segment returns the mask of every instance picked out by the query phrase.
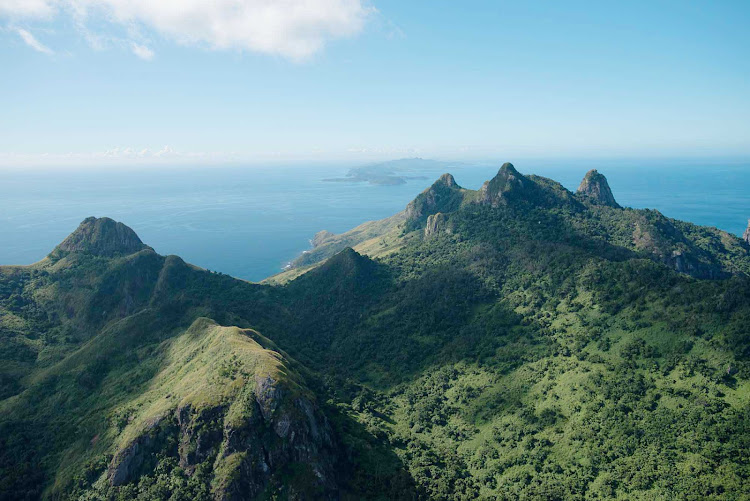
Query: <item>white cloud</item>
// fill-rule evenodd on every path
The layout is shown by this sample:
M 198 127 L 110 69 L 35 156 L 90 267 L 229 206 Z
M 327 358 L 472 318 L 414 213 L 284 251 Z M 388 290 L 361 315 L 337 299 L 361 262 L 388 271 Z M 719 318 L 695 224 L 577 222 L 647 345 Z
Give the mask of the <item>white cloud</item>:
M 54 54 L 54 51 L 40 42 L 28 31 L 24 29 L 18 28 L 16 30 L 19 35 L 26 44 L 37 51 L 50 55 Z
M 177 156 L 181 155 L 178 153 L 173 149 L 167 145 L 162 148 L 162 149 L 158 151 L 153 154 L 155 157 L 161 157 Z
M 144 60 L 149 61 L 153 60 L 155 54 L 153 50 L 146 46 L 132 42 L 131 46 L 133 53 L 138 57 Z
M 100 157 L 119 159 L 148 159 L 174 157 L 198 157 L 208 155 L 207 153 L 183 152 L 179 152 L 167 145 L 162 148 L 155 151 L 148 148 L 138 149 L 130 147 L 116 147 L 103 152 L 83 153 L 75 154 L 80 157 L 90 156 L 95 158 Z
M 375 10 L 363 4 L 363 0 L 126 0 L 0 0 L 0 14 L 30 17 L 49 17 L 55 15 L 72 15 L 76 22 L 88 26 L 91 22 L 103 20 L 107 23 L 119 25 L 129 31 L 134 27 L 147 29 L 183 45 L 196 45 L 216 49 L 227 49 L 275 54 L 295 60 L 303 60 L 320 51 L 329 40 L 353 36 L 361 32 L 367 19 Z
M 49 0 L 0 0 L 0 15 L 6 15 L 14 17 L 21 17 L 44 18 L 49 17 L 56 11 L 56 2 Z

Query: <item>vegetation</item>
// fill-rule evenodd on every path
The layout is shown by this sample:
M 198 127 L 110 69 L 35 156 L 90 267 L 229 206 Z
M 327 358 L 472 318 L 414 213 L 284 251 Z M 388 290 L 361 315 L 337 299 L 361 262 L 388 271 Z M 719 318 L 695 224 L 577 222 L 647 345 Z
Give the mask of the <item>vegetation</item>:
M 654 211 L 620 208 L 613 200 L 602 203 L 589 193 L 573 194 L 552 180 L 520 174 L 508 164 L 482 191 L 463 190 L 445 175 L 398 216 L 369 226 L 363 237 L 323 235 L 325 252 L 355 244 L 325 260 L 305 259 L 305 273 L 284 285 L 256 285 L 192 267 L 175 256 L 161 257 L 145 246 L 135 253 L 65 251 L 31 267 L 0 267 L 0 498 L 163 499 L 244 498 L 335 497 L 358 499 L 742 499 L 749 498 L 750 394 L 750 245 L 724 232 L 666 218 Z M 272 432 L 281 420 L 263 415 L 266 376 L 283 390 L 277 407 L 319 459 L 295 453 L 295 439 Z M 150 444 L 122 483 L 111 480 L 133 443 Z M 279 451 L 267 477 L 252 465 L 258 450 Z M 228 450 L 226 429 L 245 436 L 242 446 Z M 597 177 L 597 193 L 610 193 L 606 181 Z M 322 432 L 313 438 L 308 415 Z

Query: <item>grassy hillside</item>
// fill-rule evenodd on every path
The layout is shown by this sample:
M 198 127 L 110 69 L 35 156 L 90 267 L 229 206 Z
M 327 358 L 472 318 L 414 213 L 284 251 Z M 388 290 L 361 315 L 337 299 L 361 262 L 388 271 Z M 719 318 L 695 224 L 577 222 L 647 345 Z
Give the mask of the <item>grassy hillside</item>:
M 478 191 L 465 190 L 446 174 L 394 219 L 375 225 L 352 251 L 339 236 L 320 234 L 320 263 L 311 258 L 305 272 L 283 285 L 255 285 L 192 267 L 175 256 L 161 257 L 145 246 L 119 253 L 107 239 L 106 256 L 87 243 L 29 267 L 0 267 L 1 396 L 0 405 L 0 497 L 169 498 L 338 497 L 358 499 L 744 499 L 748 497 L 750 430 L 750 245 L 733 235 L 664 217 L 655 211 L 620 208 L 601 174 L 589 173 L 578 194 L 549 179 L 523 175 L 507 164 Z M 263 413 L 268 377 L 282 389 L 276 415 Z M 276 427 L 288 421 L 302 447 Z M 272 462 L 257 451 L 276 451 Z
M 284 324 L 285 306 L 274 302 L 273 290 L 193 267 L 174 256 L 163 257 L 146 248 L 135 253 L 107 257 L 76 251 L 55 256 L 29 267 L 1 267 L 3 294 L 1 303 L 3 396 L 0 405 L 0 499 L 74 498 L 99 499 L 144 497 L 148 499 L 216 498 L 245 500 L 249 495 L 316 498 L 348 493 L 356 498 L 385 480 L 407 495 L 412 486 L 398 458 L 346 413 L 318 398 L 320 381 L 234 312 L 256 318 L 258 324 Z M 204 317 L 213 313 L 230 324 L 233 319 L 245 328 L 223 327 Z M 376 475 L 365 468 L 373 460 L 382 465 Z

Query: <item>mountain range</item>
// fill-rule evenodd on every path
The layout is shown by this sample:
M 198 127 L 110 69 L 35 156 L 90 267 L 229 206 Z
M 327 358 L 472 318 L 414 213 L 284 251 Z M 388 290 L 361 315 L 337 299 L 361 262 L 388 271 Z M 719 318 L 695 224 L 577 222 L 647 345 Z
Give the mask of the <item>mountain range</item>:
M 0 266 L 0 499 L 555 499 L 745 499 L 750 496 L 750 238 L 671 219 L 654 210 L 620 207 L 604 175 L 590 170 L 574 193 L 549 178 L 521 174 L 508 162 L 477 191 L 463 188 L 446 173 L 397 214 L 338 235 L 323 230 L 313 238 L 314 248 L 297 259 L 289 270 L 255 284 L 192 266 L 176 256 L 160 256 L 125 225 L 107 218 L 88 218 L 43 260 L 30 266 Z

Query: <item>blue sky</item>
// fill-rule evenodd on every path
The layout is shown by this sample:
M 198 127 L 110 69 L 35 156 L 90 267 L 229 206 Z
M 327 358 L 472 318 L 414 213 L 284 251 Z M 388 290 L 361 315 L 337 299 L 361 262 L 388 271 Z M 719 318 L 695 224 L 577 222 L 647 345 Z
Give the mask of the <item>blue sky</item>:
M 750 1 L 672 2 L 503 2 L 311 0 L 219 0 L 212 2 L 193 0 L 0 0 L 0 165 L 268 162 L 273 161 L 352 161 L 413 156 L 459 159 L 503 157 L 750 156 Z

